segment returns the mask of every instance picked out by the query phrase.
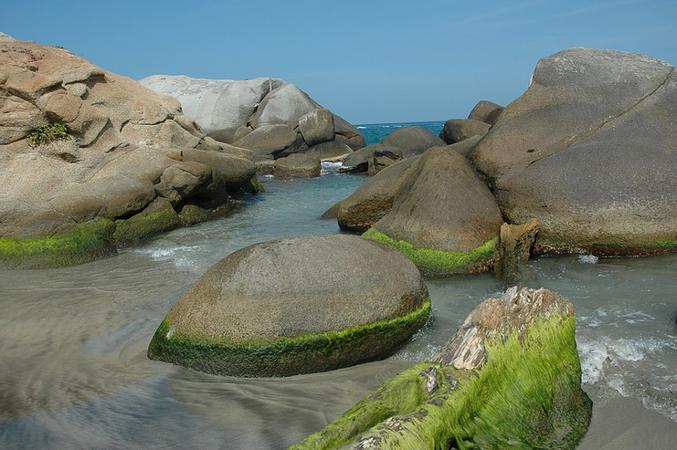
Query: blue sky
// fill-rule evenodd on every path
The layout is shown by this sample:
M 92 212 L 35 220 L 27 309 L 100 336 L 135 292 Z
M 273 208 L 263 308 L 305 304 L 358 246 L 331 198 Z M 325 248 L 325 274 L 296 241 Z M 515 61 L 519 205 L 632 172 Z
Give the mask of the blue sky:
M 0 30 L 16 37 L 65 47 L 107 69 L 135 78 L 161 73 L 211 78 L 249 78 L 259 76 L 277 76 L 297 84 L 318 101 L 354 123 L 439 120 L 466 115 L 478 99 L 488 99 L 505 104 L 522 94 L 538 59 L 569 47 L 600 47 L 640 52 L 677 64 L 677 0 L 525 1 L 374 1 L 290 1 L 116 1 L 112 2 L 3 0 L 0 10 Z

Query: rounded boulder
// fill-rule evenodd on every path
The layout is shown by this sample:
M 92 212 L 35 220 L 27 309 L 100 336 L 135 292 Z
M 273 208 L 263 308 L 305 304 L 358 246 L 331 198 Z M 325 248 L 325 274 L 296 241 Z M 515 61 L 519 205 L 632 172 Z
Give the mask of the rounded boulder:
M 334 235 L 297 237 L 256 244 L 234 252 L 217 263 L 173 306 L 154 335 L 148 350 L 148 357 L 215 374 L 239 376 L 284 376 L 334 369 L 388 356 L 426 322 L 430 312 L 430 301 L 419 271 L 407 258 L 384 245 L 354 236 Z

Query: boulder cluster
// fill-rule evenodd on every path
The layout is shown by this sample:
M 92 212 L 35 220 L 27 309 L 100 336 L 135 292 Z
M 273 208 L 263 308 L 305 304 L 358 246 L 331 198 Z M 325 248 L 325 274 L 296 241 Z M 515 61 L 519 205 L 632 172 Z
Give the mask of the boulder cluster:
M 320 160 L 346 155 L 365 145 L 364 139 L 357 129 L 342 118 L 321 106 L 295 85 L 276 78 L 258 78 L 247 80 L 217 80 L 195 79 L 181 76 L 155 75 L 141 80 L 141 84 L 157 92 L 171 95 L 179 100 L 187 114 L 191 115 L 206 133 L 218 141 L 249 149 L 253 152 L 259 173 L 273 173 L 277 176 L 320 176 Z M 290 159 L 290 155 L 303 154 Z
M 232 205 L 231 197 L 243 189 L 254 189 L 255 165 L 251 151 L 219 142 L 205 135 L 190 117 L 184 115 L 176 99 L 150 91 L 132 80 L 101 69 L 64 49 L 1 37 L 0 42 L 0 207 L 0 266 L 10 267 L 47 266 L 80 263 L 113 251 L 118 246 L 137 241 L 156 233 L 222 213 Z
M 370 145 L 346 157 L 343 164 L 351 171 L 367 170 L 371 177 L 350 196 L 336 205 L 335 212 L 340 228 L 347 231 L 365 232 L 364 236 L 388 244 L 409 256 L 426 275 L 442 275 L 489 270 L 493 264 L 503 218 L 495 197 L 473 167 L 468 156 L 492 126 L 478 119 L 495 120 L 503 108 L 490 102 L 482 101 L 472 111 L 471 118 L 447 121 L 439 137 L 420 127 L 401 128 L 389 135 L 382 144 Z
M 600 255 L 638 255 L 663 253 L 677 249 L 677 101 L 677 77 L 671 65 L 642 55 L 606 50 L 568 49 L 538 62 L 527 92 L 505 108 L 489 101 L 478 102 L 467 119 L 447 120 L 439 136 L 448 146 L 437 146 L 418 128 L 401 129 L 376 146 L 367 146 L 344 159 L 348 170 L 367 170 L 372 176 L 350 196 L 333 207 L 342 230 L 365 232 L 364 237 L 379 240 L 407 254 L 425 273 L 442 274 L 483 271 L 493 267 L 505 280 L 514 278 L 531 253 L 592 253 Z M 356 157 L 372 152 L 360 161 Z M 415 136 L 421 146 L 412 144 Z

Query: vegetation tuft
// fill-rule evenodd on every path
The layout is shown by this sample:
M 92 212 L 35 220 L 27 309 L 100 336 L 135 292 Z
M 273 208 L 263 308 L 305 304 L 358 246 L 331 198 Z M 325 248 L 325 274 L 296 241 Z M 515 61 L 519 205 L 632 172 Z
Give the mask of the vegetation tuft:
M 46 126 L 39 127 L 29 132 L 28 136 L 29 144 L 33 147 L 50 143 L 56 141 L 65 139 L 69 136 L 67 127 L 62 123 L 57 122 Z

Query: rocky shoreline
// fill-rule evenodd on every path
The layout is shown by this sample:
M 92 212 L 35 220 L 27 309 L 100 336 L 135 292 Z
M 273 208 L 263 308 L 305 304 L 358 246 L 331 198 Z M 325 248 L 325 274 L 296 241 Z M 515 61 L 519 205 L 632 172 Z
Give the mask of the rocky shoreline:
M 448 119 L 439 137 L 420 127 L 401 128 L 378 144 L 367 145 L 357 129 L 284 80 L 269 78 L 235 81 L 156 76 L 137 82 L 101 69 L 63 49 L 0 36 L 0 185 L 0 268 L 30 268 L 75 265 L 115 253 L 118 248 L 142 243 L 157 234 L 231 213 L 241 197 L 261 191 L 257 173 L 286 178 L 320 176 L 322 159 L 341 160 L 344 172 L 367 173 L 367 182 L 331 209 L 341 230 L 362 235 L 304 236 L 258 243 L 222 257 L 168 312 L 148 345 L 148 357 L 212 374 L 243 377 L 285 376 L 331 370 L 389 356 L 427 323 L 432 307 L 424 278 L 494 271 L 507 283 L 519 282 L 521 267 L 533 255 L 572 253 L 634 256 L 672 252 L 677 249 L 677 75 L 670 64 L 640 55 L 607 50 L 569 49 L 538 61 L 528 91 L 505 107 L 484 100 L 478 103 L 466 119 Z M 571 303 L 552 291 L 510 287 L 500 299 L 488 299 L 473 311 L 437 357 L 399 374 L 330 425 L 298 444 L 298 448 L 332 448 L 349 444 L 358 448 L 499 447 L 512 446 L 574 448 L 590 423 L 591 403 L 581 388 L 581 368 L 575 342 L 575 315 Z

